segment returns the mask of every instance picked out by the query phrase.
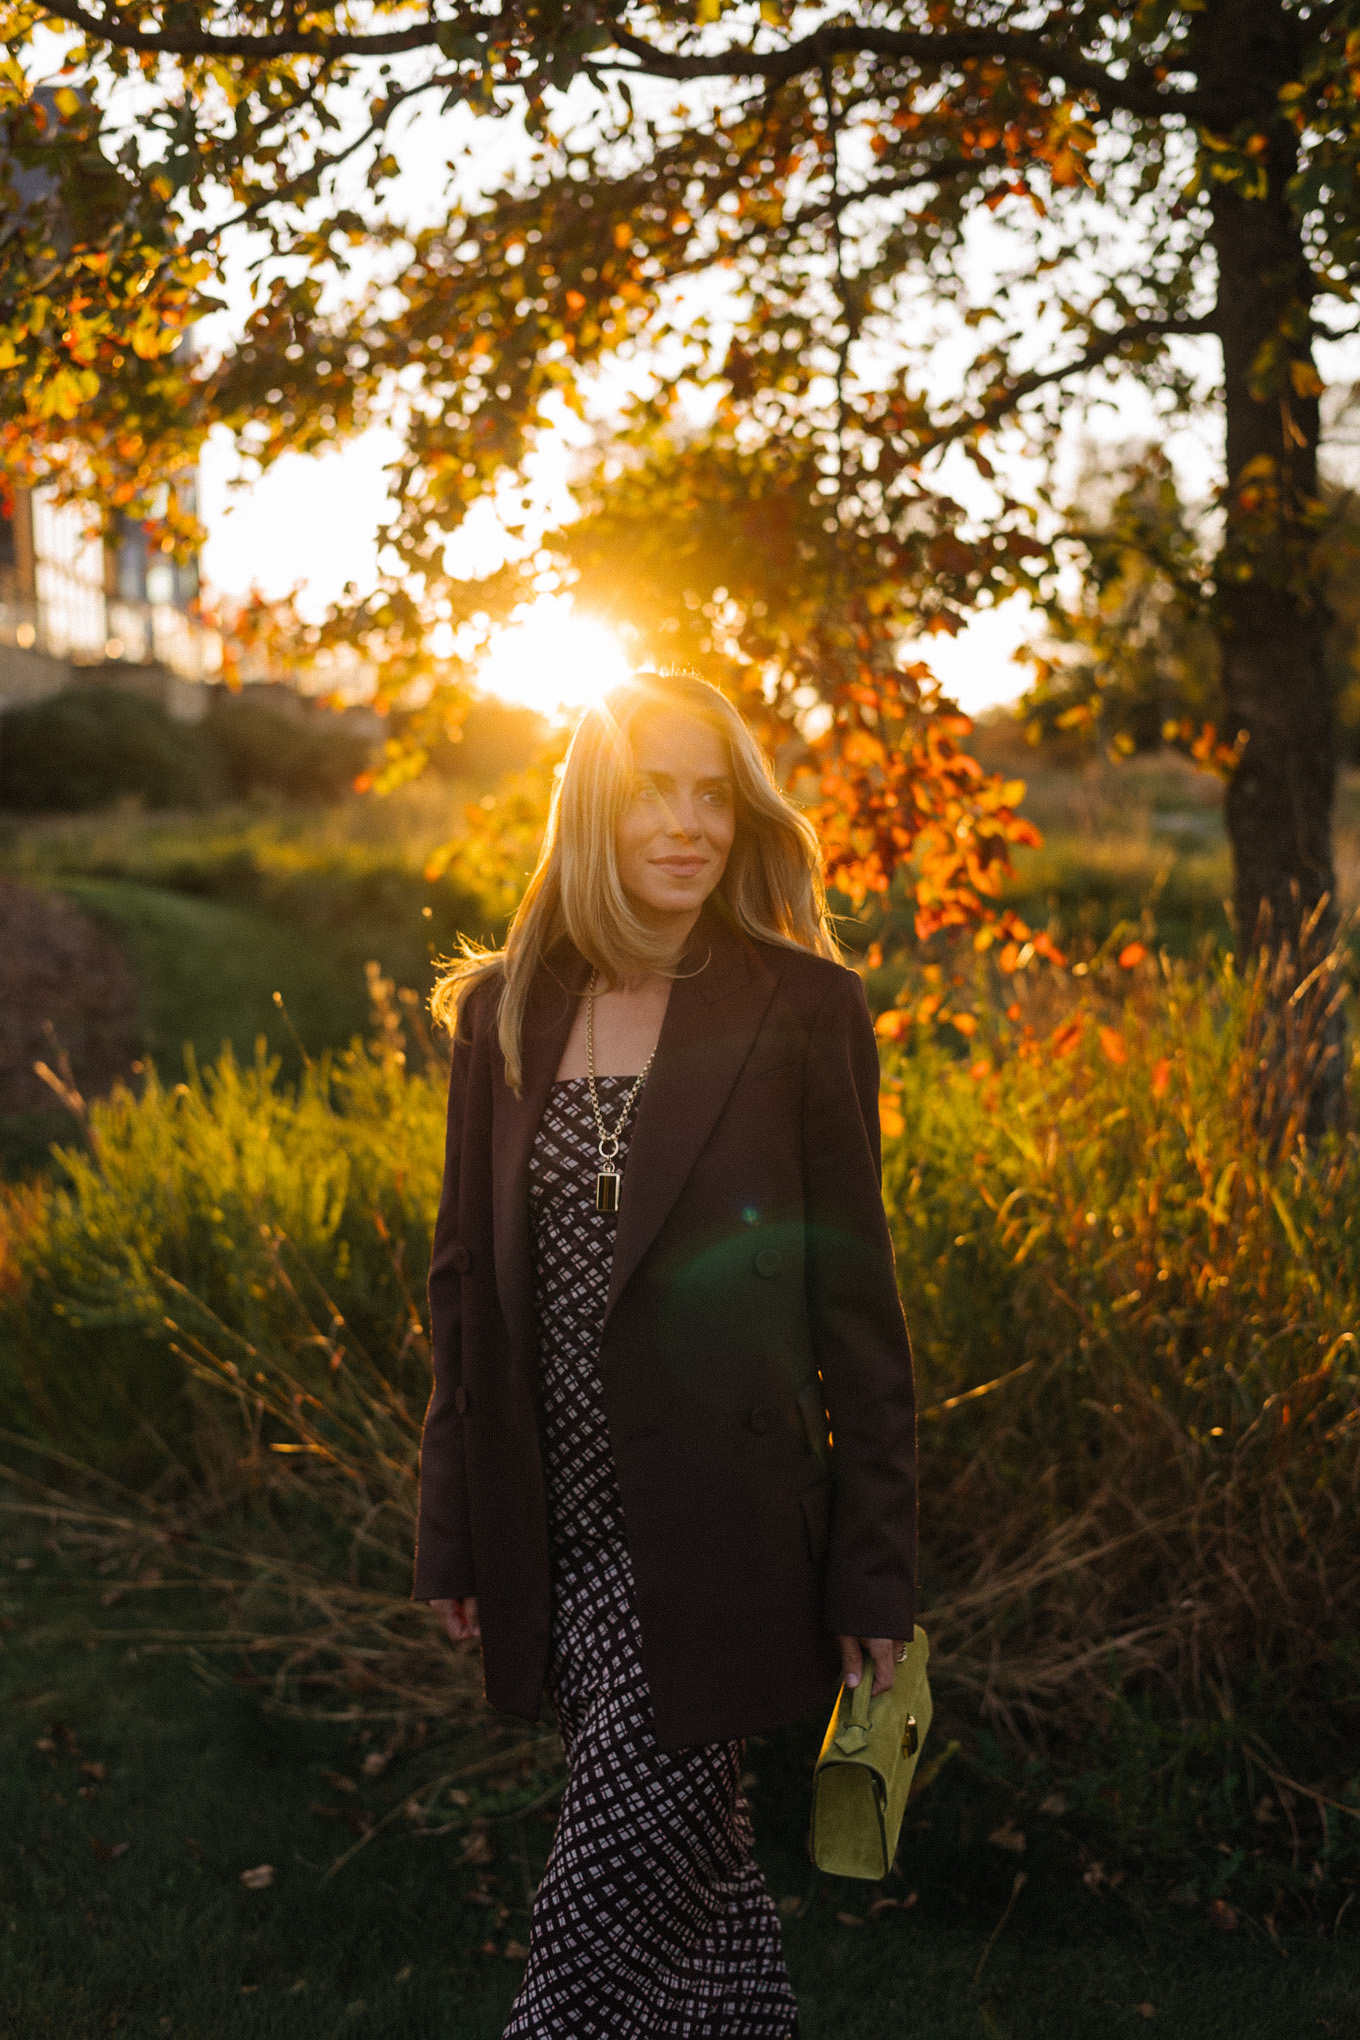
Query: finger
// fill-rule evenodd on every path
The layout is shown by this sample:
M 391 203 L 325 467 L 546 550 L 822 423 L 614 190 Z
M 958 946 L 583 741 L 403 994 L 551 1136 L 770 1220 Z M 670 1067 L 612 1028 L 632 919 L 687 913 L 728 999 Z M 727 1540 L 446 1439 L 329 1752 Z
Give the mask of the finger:
M 874 1695 L 891 1689 L 895 1682 L 894 1646 L 891 1639 L 874 1638 L 867 1641 L 874 1666 Z
M 863 1666 L 863 1659 L 859 1639 L 843 1635 L 838 1638 L 841 1652 L 843 1683 L 849 1690 L 857 1687 L 860 1682 Z

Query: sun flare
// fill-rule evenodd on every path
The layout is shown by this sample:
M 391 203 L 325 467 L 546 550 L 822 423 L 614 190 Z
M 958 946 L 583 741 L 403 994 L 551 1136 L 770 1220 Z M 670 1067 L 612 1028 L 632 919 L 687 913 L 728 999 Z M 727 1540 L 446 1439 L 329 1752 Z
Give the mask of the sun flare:
M 479 684 L 489 693 L 552 717 L 580 708 L 629 676 L 631 665 L 619 640 L 603 623 L 574 613 L 569 596 L 542 596 L 520 621 L 496 633 L 478 671 Z

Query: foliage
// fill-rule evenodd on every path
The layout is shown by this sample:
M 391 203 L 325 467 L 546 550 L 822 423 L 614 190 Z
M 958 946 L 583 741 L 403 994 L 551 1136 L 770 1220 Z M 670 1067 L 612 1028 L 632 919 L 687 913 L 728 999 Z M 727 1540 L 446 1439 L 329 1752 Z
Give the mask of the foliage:
M 1258 746 L 1234 812 L 1244 926 L 1268 898 L 1283 932 L 1296 887 L 1304 909 L 1329 890 L 1330 730 L 1320 683 L 1315 527 L 1319 380 L 1312 337 L 1342 325 L 1354 258 L 1355 4 L 1306 9 L 1290 0 L 1043 6 L 1021 26 L 983 0 L 905 0 L 871 23 L 725 2 L 414 20 L 383 0 L 359 27 L 328 5 L 284 17 L 266 0 L 188 17 L 153 0 L 95 17 L 77 0 L 51 0 L 44 10 L 11 9 L 17 53 L 43 21 L 69 23 L 73 107 L 113 105 L 115 81 L 141 74 L 136 131 L 101 130 L 132 188 L 157 191 L 185 255 L 219 262 L 227 228 L 250 224 L 266 236 L 258 302 L 239 345 L 185 373 L 186 430 L 224 420 L 262 464 L 390 415 L 403 433 L 381 584 L 302 636 L 302 650 L 354 643 L 383 668 L 388 689 L 466 674 L 431 651 L 435 621 L 451 627 L 463 656 L 539 585 L 589 585 L 604 530 L 626 540 L 614 577 L 659 565 L 646 526 L 622 514 L 637 499 L 669 529 L 701 512 L 697 546 L 674 546 L 657 600 L 629 601 L 629 622 L 649 641 L 695 612 L 718 620 L 729 684 L 798 715 L 827 704 L 825 797 L 864 796 L 843 846 L 850 892 L 879 885 L 883 858 L 908 868 L 930 862 L 934 823 L 883 830 L 876 814 L 907 783 L 948 826 L 960 790 L 929 775 L 953 753 L 902 643 L 1018 591 L 1053 600 L 1068 524 L 1050 496 L 1023 502 L 997 478 L 1018 424 L 1035 450 L 1053 450 L 1065 410 L 1132 374 L 1167 411 L 1205 393 L 1183 339 L 1221 342 L 1228 433 L 1222 549 L 1197 584 L 1222 652 L 1230 722 Z M 588 517 L 541 552 L 479 587 L 450 579 L 445 544 L 477 499 L 491 497 L 513 522 L 528 455 L 565 409 L 588 410 L 604 369 L 647 349 L 650 367 L 586 490 Z M 524 119 L 531 142 L 518 178 L 415 231 L 393 215 L 394 117 L 437 96 L 442 109 Z M 986 913 L 967 865 L 939 877 L 951 917 Z M 386 256 L 370 290 L 348 287 L 349 251 L 363 239 Z M 740 588 L 753 543 L 784 564 L 769 593 Z M 979 826 L 985 870 L 1009 840 L 995 789 Z M 964 366 L 951 385 L 931 353 L 943 307 Z M 982 242 L 1006 250 L 981 297 L 970 286 Z M 1306 828 L 1269 828 L 1303 784 Z M 368 126 L 334 129 L 365 79 Z M 1284 699 L 1294 763 L 1275 755 Z M 900 766 L 870 756 L 887 737 Z
M 368 763 L 373 746 L 371 739 L 331 720 L 319 706 L 307 708 L 293 696 L 277 704 L 259 687 L 233 693 L 225 689 L 214 689 L 204 732 L 218 752 L 229 791 L 237 799 L 268 791 L 299 802 L 321 803 L 342 797 Z
M 1032 648 L 1036 681 L 1025 705 L 1033 741 L 1071 732 L 1089 736 L 1118 756 L 1180 742 L 1190 747 L 1220 715 L 1218 655 L 1204 594 L 1209 569 L 1202 532 L 1183 499 L 1170 461 L 1157 447 L 1123 449 L 1105 460 L 1089 449 L 1067 513 L 1071 546 L 1080 545 L 1081 580 L 1075 604 L 1055 587 L 1048 603 L 1048 635 Z
M 922 978 L 884 1018 L 886 1189 L 922 1383 L 924 1610 L 943 1687 L 994 1727 L 1058 1758 L 1086 1733 L 1112 1734 L 1127 1706 L 1197 1722 L 1223 1721 L 1261 1791 L 1297 1783 L 1351 1805 L 1346 1650 L 1360 1614 L 1360 1576 L 1348 1498 L 1357 1474 L 1360 1144 L 1352 1135 L 1307 1159 L 1287 1123 L 1308 1083 L 1298 1068 L 1272 1135 L 1251 1105 L 1271 1000 L 1221 966 L 1207 976 L 1153 958 L 1127 939 L 1068 978 Z M 399 1060 L 398 1017 L 390 1005 L 374 1046 L 307 1072 L 296 1096 L 228 1061 L 185 1088 L 119 1095 L 92 1111 L 93 1157 L 67 1159 L 67 1185 L 8 1194 L 0 1372 L 4 1424 L 146 1477 L 165 1439 L 183 1468 L 154 1506 L 190 1536 L 236 1491 L 284 1524 L 381 1523 L 380 1549 L 327 1604 L 316 1678 L 340 1678 L 361 1659 L 376 1704 L 429 1705 L 424 1641 L 389 1623 L 392 1573 L 413 1524 L 415 1432 L 428 1373 L 418 1300 L 440 1169 L 441 1080 Z M 292 1586 L 316 1615 L 328 1590 L 311 1556 Z M 286 1668 L 308 1622 L 283 1624 L 274 1664 Z M 269 1546 L 271 1592 L 288 1586 L 287 1557 Z
M 119 688 L 74 688 L 38 704 L 9 708 L 0 718 L 0 807 L 29 812 L 85 810 L 105 806 L 122 797 L 134 797 L 153 809 L 205 807 L 225 795 L 225 777 L 218 751 L 204 727 L 176 722 L 157 704 Z
M 216 693 L 203 722 L 191 725 L 173 719 L 158 704 L 116 686 L 73 688 L 38 704 L 11 708 L 0 717 L 0 807 L 31 812 L 79 812 L 133 797 L 152 809 L 202 809 L 230 798 L 270 792 L 301 801 L 333 800 L 349 787 L 370 755 L 371 743 L 318 712 L 290 714 L 258 697 Z

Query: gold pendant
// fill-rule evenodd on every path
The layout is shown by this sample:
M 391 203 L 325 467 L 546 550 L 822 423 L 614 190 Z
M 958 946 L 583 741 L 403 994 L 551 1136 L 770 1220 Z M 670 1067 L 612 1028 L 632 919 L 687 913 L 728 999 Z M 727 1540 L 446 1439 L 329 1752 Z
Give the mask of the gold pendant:
M 597 1173 L 595 1192 L 595 1207 L 598 1214 L 613 1215 L 618 1212 L 621 1179 L 617 1171 L 610 1170 Z

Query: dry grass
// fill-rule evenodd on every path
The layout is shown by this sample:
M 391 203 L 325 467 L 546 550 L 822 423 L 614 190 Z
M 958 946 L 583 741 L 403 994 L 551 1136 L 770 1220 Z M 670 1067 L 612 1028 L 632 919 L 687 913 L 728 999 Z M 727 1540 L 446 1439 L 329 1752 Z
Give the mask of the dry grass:
M 957 1708 L 1051 1755 L 1139 1716 L 1230 1737 L 1260 1771 L 1350 1807 L 1360 1576 L 1355 1504 L 1360 1483 L 1360 1139 L 1351 1132 L 1306 1148 L 1297 1118 L 1317 1025 L 1272 1042 L 1267 986 L 1240 983 L 1229 964 L 1194 970 L 1129 948 L 1090 957 L 1083 975 L 938 984 L 940 1003 L 885 1055 L 886 1190 L 922 1385 L 923 1602 L 940 1683 Z M 70 1186 L 10 1199 L 0 1365 L 12 1426 L 36 1442 L 71 1382 L 103 1384 L 106 1471 L 160 1439 L 159 1471 L 114 1498 L 29 1469 L 17 1506 L 62 1509 L 127 1587 L 152 1594 L 181 1579 L 200 1589 L 200 1612 L 181 1630 L 149 1624 L 147 1638 L 226 1659 L 274 1706 L 381 1719 L 405 1735 L 420 1721 L 477 1721 L 476 1669 L 406 1597 L 415 1512 L 417 1427 L 429 1368 L 420 1298 L 440 1160 L 440 1076 L 407 1064 L 390 998 L 371 1049 L 308 1075 L 295 1099 L 231 1066 L 180 1093 L 116 1098 L 93 1112 L 98 1161 L 72 1157 Z M 1262 1061 L 1277 1087 L 1262 1123 Z

